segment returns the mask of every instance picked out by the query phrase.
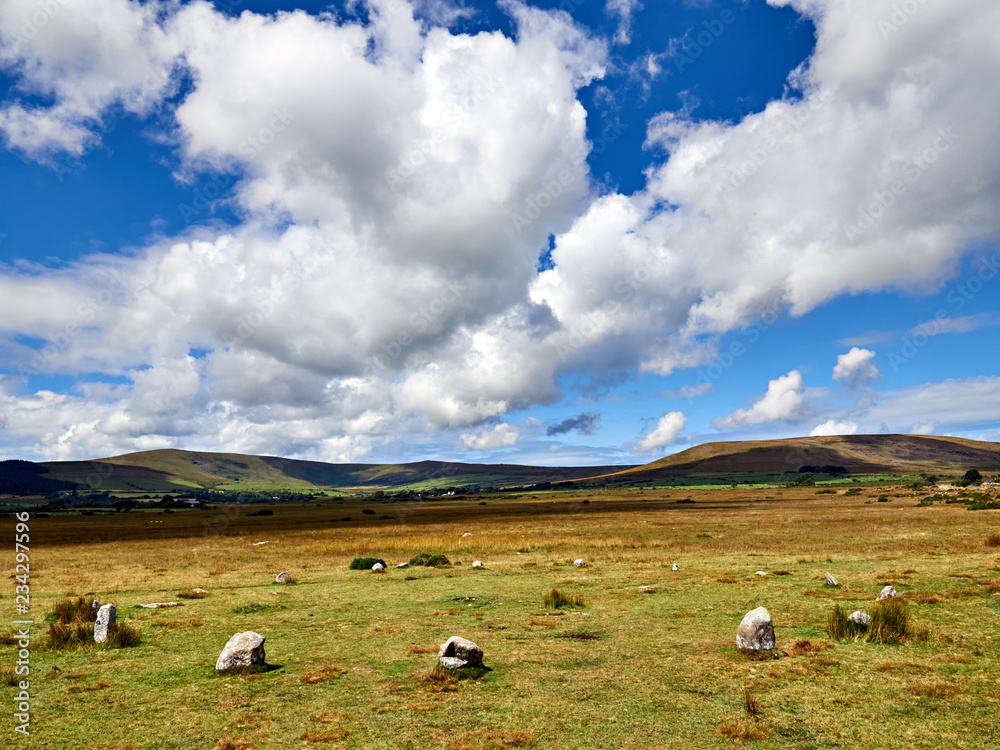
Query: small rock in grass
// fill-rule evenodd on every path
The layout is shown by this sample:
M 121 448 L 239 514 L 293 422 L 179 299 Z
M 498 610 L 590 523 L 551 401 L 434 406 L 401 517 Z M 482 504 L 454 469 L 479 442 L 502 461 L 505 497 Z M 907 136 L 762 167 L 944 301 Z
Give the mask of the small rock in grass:
M 892 585 L 886 585 L 880 593 L 875 601 L 881 601 L 889 598 L 898 597 L 898 594 Z
M 577 567 L 585 567 L 586 563 L 584 559 L 580 558 L 580 559 L 575 560 L 573 564 Z
M 216 669 L 221 671 L 237 666 L 243 666 L 264 665 L 266 656 L 264 647 L 265 637 L 253 631 L 246 631 L 233 635 L 226 644 L 216 663 Z
M 848 618 L 848 620 L 862 626 L 868 626 L 871 620 L 871 616 L 861 611 L 854 611 Z
M 739 626 L 737 634 L 737 647 L 742 649 L 761 650 L 770 650 L 775 648 L 775 637 L 772 619 L 767 609 L 763 607 L 759 607 L 745 615 Z
M 833 587 L 839 587 L 839 583 L 835 577 L 830 573 L 826 571 L 825 578 L 825 585 Z
M 169 607 L 180 606 L 177 602 L 155 602 L 154 603 L 140 604 L 137 606 L 144 608 L 148 608 L 153 609 Z
M 409 563 L 405 562 L 399 563 L 396 567 L 400 569 L 409 567 Z
M 479 568 L 483 567 L 483 563 L 480 561 L 475 561 L 471 564 L 473 568 Z
M 678 566 L 675 562 L 672 566 L 672 570 L 675 571 L 679 570 L 678 569 Z
M 448 669 L 459 669 L 469 667 L 481 667 L 483 663 L 483 653 L 480 647 L 472 641 L 457 636 L 453 636 L 440 647 L 438 659 L 440 665 Z
M 94 630 L 94 641 L 98 643 L 102 643 L 107 641 L 109 627 L 116 622 L 116 608 L 114 604 L 106 604 L 99 608 Z
M 287 583 L 290 579 L 290 575 L 286 572 L 281 572 L 276 576 L 275 583 Z
M 463 538 L 466 537 L 471 537 L 473 533 L 467 532 L 462 534 Z
M 763 571 L 757 571 L 755 574 L 759 576 L 767 576 L 768 574 L 767 572 Z
M 385 567 L 380 563 L 376 563 L 372 566 L 371 570 L 375 572 L 381 572 L 385 570 Z
M 205 594 L 209 593 L 208 591 L 202 588 L 195 588 L 194 590 L 193 588 L 193 593 L 201 594 Z

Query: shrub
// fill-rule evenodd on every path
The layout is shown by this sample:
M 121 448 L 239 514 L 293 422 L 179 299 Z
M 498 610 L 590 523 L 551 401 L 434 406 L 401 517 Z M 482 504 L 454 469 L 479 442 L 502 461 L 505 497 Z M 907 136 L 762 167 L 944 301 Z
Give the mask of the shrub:
M 363 515 L 364 514 L 371 515 L 375 515 L 376 513 L 377 512 L 372 509 L 368 508 L 366 508 L 362 510 Z
M 80 596 L 76 601 L 68 600 L 56 603 L 52 612 L 46 619 L 51 622 L 62 624 L 77 622 L 95 622 L 97 618 L 97 610 L 93 608 L 91 603 Z
M 858 488 L 849 488 L 844 494 L 844 496 L 856 496 L 861 494 L 861 490 Z
M 63 649 L 85 647 L 93 645 L 93 625 L 85 622 L 76 621 L 68 623 L 52 623 L 47 631 L 48 647 L 55 650 Z
M 355 570 L 370 570 L 375 564 L 379 563 L 383 565 L 383 567 L 388 567 L 385 562 L 385 561 L 380 558 L 368 557 L 356 557 L 351 562 L 348 569 Z
M 439 554 L 421 553 L 410 559 L 409 564 L 414 566 L 443 567 L 451 564 L 448 558 L 443 554 Z
M 141 635 L 137 628 L 130 622 L 126 620 L 111 624 L 108 629 L 108 639 L 106 643 L 106 647 L 111 648 L 127 648 L 139 646 L 141 642 Z
M 909 605 L 904 601 L 896 597 L 892 597 L 876 603 L 871 614 L 872 619 L 868 628 L 868 641 L 884 644 L 898 644 L 910 633 L 909 618 L 910 614 Z
M 260 509 L 262 510 L 255 511 L 248 514 L 249 517 L 262 516 L 273 516 L 274 512 L 269 509 Z
M 550 592 L 544 595 L 543 602 L 544 606 L 549 609 L 558 609 L 565 606 L 584 607 L 586 602 L 580 597 L 570 597 L 565 595 L 554 587 Z
M 837 640 L 843 640 L 847 639 L 857 641 L 864 639 L 868 632 L 868 628 L 852 621 L 849 618 L 849 613 L 838 604 L 836 604 L 828 617 L 826 631 L 830 638 Z
M 885 503 L 889 502 L 889 500 L 888 496 L 884 495 L 880 495 L 877 499 L 878 504 L 879 503 Z

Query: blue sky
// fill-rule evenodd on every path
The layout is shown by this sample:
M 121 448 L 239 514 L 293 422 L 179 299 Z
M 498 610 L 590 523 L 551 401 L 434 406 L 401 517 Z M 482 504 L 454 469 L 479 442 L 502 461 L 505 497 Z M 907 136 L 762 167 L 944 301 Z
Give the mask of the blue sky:
M 880 432 L 1000 437 L 1000 381 L 996 369 L 1000 157 L 990 125 L 1000 94 L 990 80 L 1000 50 L 998 9 L 975 0 L 903 10 L 891 2 L 803 0 L 567 0 L 531 3 L 382 0 L 344 3 L 9 0 L 0 17 L 0 456 L 72 460 L 163 447 L 287 455 L 329 461 L 449 460 L 559 464 L 642 463 L 705 441 Z

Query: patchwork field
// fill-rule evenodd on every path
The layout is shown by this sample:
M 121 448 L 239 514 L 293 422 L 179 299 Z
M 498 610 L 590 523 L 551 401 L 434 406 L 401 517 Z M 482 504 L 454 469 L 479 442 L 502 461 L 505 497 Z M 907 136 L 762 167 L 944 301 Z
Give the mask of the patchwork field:
M 0 731 L 8 746 L 153 750 L 172 748 L 397 748 L 461 750 L 496 748 L 786 748 L 1000 748 L 1000 538 L 1000 511 L 969 512 L 963 504 L 916 507 L 918 495 L 902 488 L 864 489 L 859 495 L 817 494 L 817 488 L 701 491 L 619 490 L 384 504 L 333 500 L 265 506 L 275 515 L 248 517 L 263 506 L 42 518 L 31 521 L 32 719 L 30 739 L 15 734 L 10 700 L 0 716 Z M 138 647 L 53 650 L 46 646 L 44 616 L 59 601 L 80 596 L 117 604 L 119 621 L 130 618 L 143 637 Z M 864 610 L 888 583 L 911 605 L 911 633 L 900 646 L 830 640 L 823 630 L 833 606 Z M 219 676 L 214 663 L 230 635 L 247 629 L 262 633 L 271 670 L 257 674 Z M 778 650 L 763 660 L 736 651 L 735 631 L 744 613 L 763 604 L 774 618 Z M 437 647 L 453 634 L 479 643 L 490 671 L 459 678 L 435 671 Z M 394 567 L 423 552 L 446 554 L 450 567 Z M 390 568 L 383 574 L 347 569 L 358 554 L 384 558 Z M 554 610 L 543 607 L 543 596 L 554 588 L 583 603 Z M 0 601 L 12 621 L 15 582 L 12 575 Z M 0 646 L 6 678 L 15 661 L 16 644 Z M 135 609 L 139 603 L 173 601 L 183 606 L 159 610 Z M 178 593 L 201 587 L 210 593 L 203 599 L 179 599 Z M 826 570 L 841 580 L 838 590 L 823 585 Z M 293 584 L 273 583 L 282 570 L 296 578 Z M 13 542 L 4 561 L 14 571 Z

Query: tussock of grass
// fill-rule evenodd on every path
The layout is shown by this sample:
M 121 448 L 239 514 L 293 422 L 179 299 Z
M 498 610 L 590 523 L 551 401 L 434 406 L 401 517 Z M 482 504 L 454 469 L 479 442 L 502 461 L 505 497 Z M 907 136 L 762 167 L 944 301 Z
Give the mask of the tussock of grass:
M 334 678 L 347 673 L 347 669 L 334 665 L 327 665 L 315 672 L 309 673 L 302 676 L 301 681 L 304 684 L 313 684 L 328 681 Z
M 943 680 L 933 680 L 907 686 L 907 690 L 912 694 L 931 698 L 940 698 L 953 695 L 959 691 L 957 687 Z
M 436 665 L 430 672 L 418 681 L 420 685 L 434 692 L 453 692 L 457 691 L 459 678 L 455 672 L 446 669 L 440 665 Z
M 837 603 L 828 616 L 826 631 L 830 638 L 836 640 L 849 640 L 858 641 L 862 640 L 867 636 L 868 628 L 850 620 L 848 612 Z
M 449 559 L 443 554 L 421 553 L 411 558 L 409 564 L 413 566 L 440 567 L 451 565 Z
M 764 740 L 766 736 L 764 729 L 755 722 L 747 719 L 742 719 L 735 722 L 726 723 L 719 726 L 716 731 L 726 737 L 743 741 L 757 741 Z
M 94 629 L 92 624 L 78 621 L 64 624 L 52 623 L 47 632 L 47 644 L 50 649 L 57 650 L 86 647 L 93 644 Z
M 188 591 L 177 592 L 176 595 L 178 598 L 187 599 L 204 599 L 209 595 L 205 592 L 197 592 L 192 590 Z
M 95 622 L 97 618 L 97 610 L 92 607 L 92 603 L 80 596 L 76 601 L 68 600 L 56 603 L 52 612 L 46 617 L 47 621 L 59 624 Z
M 349 735 L 349 731 L 343 727 L 332 730 L 326 730 L 321 732 L 313 731 L 306 732 L 301 735 L 301 739 L 306 742 L 317 743 L 335 742 L 344 739 Z
M 19 682 L 19 679 L 15 672 L 14 668 L 10 666 L 2 666 L 0 669 L 0 684 L 8 686 L 17 686 Z
M 375 564 L 379 563 L 383 565 L 383 567 L 388 567 L 383 559 L 372 557 L 355 557 L 349 565 L 349 569 L 354 570 L 370 570 Z
M 436 647 L 425 647 L 417 645 L 412 645 L 409 650 L 409 653 L 414 654 L 419 654 L 436 653 L 439 649 Z
M 506 748 L 527 747 L 534 746 L 536 741 L 533 735 L 527 732 L 519 731 L 489 730 L 480 730 L 471 732 L 464 732 L 449 743 L 448 750 L 506 750 Z
M 744 704 L 744 708 L 747 718 L 754 720 L 758 720 L 763 716 L 757 700 L 755 689 L 751 686 L 745 686 L 743 692 Z
M 1000 534 L 991 534 L 986 537 L 985 542 L 985 546 L 992 548 L 1000 547 Z
M 138 629 L 129 621 L 120 621 L 109 625 L 108 631 L 108 638 L 105 644 L 106 648 L 129 648 L 141 645 L 141 635 Z
M 253 743 L 241 738 L 220 738 L 215 746 L 214 750 L 250 750 L 254 747 Z
M 790 656 L 799 656 L 805 654 L 817 653 L 822 650 L 822 646 L 812 643 L 808 640 L 802 639 L 798 639 L 793 645 L 789 651 Z
M 554 587 L 551 591 L 544 595 L 543 600 L 544 607 L 548 609 L 558 609 L 564 607 L 584 607 L 586 602 L 580 597 L 567 596 Z
M 901 599 L 894 597 L 876 603 L 871 613 L 872 618 L 868 628 L 868 641 L 884 644 L 897 644 L 902 642 L 911 632 L 909 620 L 910 616 L 910 609 L 908 604 Z

